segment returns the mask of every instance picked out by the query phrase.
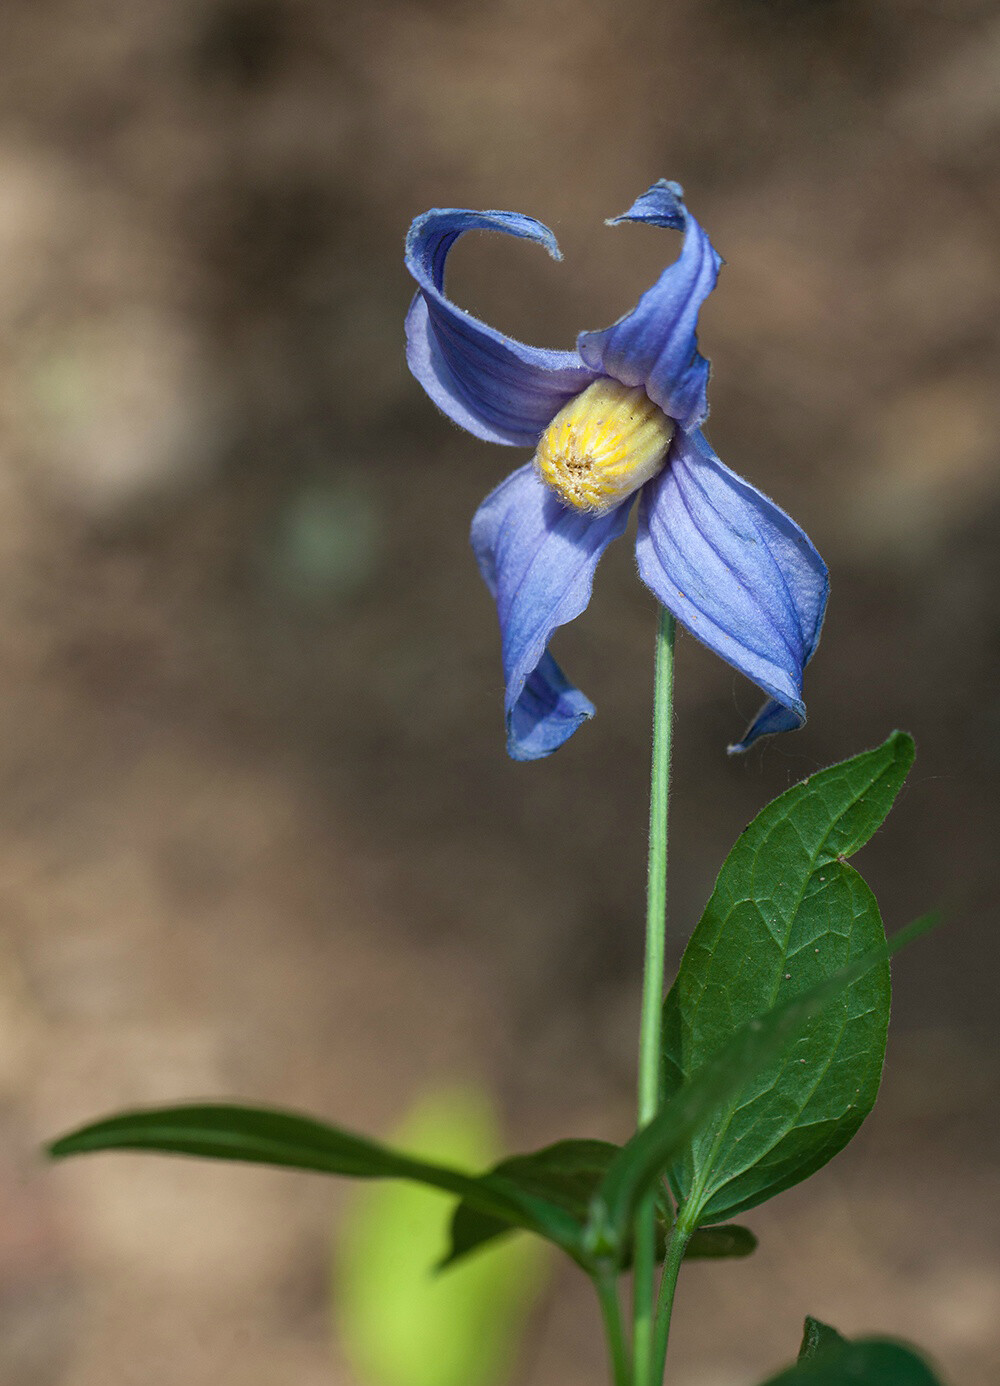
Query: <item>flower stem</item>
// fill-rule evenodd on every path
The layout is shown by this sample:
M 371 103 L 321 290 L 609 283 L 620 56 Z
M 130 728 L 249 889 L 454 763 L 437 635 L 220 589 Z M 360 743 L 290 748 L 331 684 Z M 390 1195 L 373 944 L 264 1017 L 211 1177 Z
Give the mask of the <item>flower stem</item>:
M 631 1386 L 631 1375 L 628 1348 L 626 1341 L 619 1297 L 617 1279 L 614 1271 L 595 1275 L 594 1282 L 600 1304 L 611 1363 L 614 1386 Z
M 661 1026 L 665 962 L 667 831 L 671 747 L 675 621 L 670 612 L 661 607 L 656 648 L 649 837 L 646 942 L 640 1032 L 638 1090 L 638 1126 L 641 1130 L 655 1115 L 659 1104 Z M 656 1386 L 654 1344 L 655 1206 L 652 1194 L 642 1204 L 636 1218 L 634 1248 L 633 1325 L 634 1386 Z

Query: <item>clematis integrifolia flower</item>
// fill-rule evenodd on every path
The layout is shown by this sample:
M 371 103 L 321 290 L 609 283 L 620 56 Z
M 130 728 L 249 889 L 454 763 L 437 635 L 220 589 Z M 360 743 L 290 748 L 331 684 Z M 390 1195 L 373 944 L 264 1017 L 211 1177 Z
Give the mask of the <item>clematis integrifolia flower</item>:
M 697 349 L 696 328 L 699 307 L 715 285 L 721 261 L 701 227 L 685 209 L 680 186 L 661 179 L 611 224 L 639 221 L 684 232 L 680 254 L 626 316 L 605 330 L 580 333 L 575 351 L 538 350 L 508 337 L 455 306 L 444 293 L 445 263 L 453 243 L 468 230 L 491 230 L 533 240 L 561 259 L 554 235 L 535 219 L 507 211 L 431 210 L 414 220 L 407 239 L 406 262 L 419 287 L 406 320 L 408 366 L 436 405 L 453 421 L 482 440 L 534 449 L 533 460 L 515 471 L 484 500 L 472 523 L 471 542 L 484 580 L 496 600 L 501 630 L 508 751 L 517 760 L 538 759 L 556 750 L 595 711 L 589 700 L 568 680 L 547 649 L 553 630 L 580 615 L 589 603 L 596 566 L 606 547 L 624 532 L 634 500 L 640 497 L 636 552 L 640 576 L 656 597 L 691 633 L 763 689 L 769 698 L 735 750 L 745 750 L 759 737 L 803 724 L 802 674 L 818 643 L 828 591 L 827 569 L 807 536 L 781 509 L 721 463 L 703 436 L 709 366 Z

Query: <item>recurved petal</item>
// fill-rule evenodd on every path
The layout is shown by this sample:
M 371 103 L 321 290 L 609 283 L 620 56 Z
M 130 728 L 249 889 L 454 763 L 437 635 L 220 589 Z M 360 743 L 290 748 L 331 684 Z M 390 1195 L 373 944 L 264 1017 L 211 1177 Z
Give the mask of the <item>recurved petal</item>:
M 689 631 L 769 694 L 769 699 L 741 742 L 729 750 L 746 750 L 759 736 L 800 726 L 806 718 L 801 694 L 803 670 L 818 644 L 828 593 L 827 567 L 804 532 L 772 502 L 722 464 L 699 431 L 675 434 L 666 469 L 643 489 L 636 553 L 642 580 Z
M 595 710 L 589 700 L 568 681 L 546 648 L 554 630 L 582 613 L 589 602 L 596 566 L 607 545 L 625 530 L 632 498 L 607 514 L 594 516 L 566 507 L 541 483 L 530 464 L 514 472 L 483 501 L 472 522 L 471 541 L 482 576 L 496 600 L 501 632 L 508 752 L 517 761 L 544 757 L 562 745 Z
M 589 366 L 630 386 L 642 386 L 657 405 L 684 428 L 692 428 L 706 418 L 709 364 L 697 350 L 696 325 L 701 304 L 714 287 L 722 261 L 701 226 L 683 205 L 681 185 L 661 179 L 639 198 L 625 214 L 610 221 L 610 225 L 632 221 L 681 230 L 685 235 L 679 258 L 663 272 L 655 284 L 643 294 L 635 308 L 609 328 L 580 334 L 577 345 L 582 359 Z
M 455 422 L 479 438 L 509 445 L 532 446 L 559 409 L 597 376 L 574 351 L 555 351 L 528 346 L 504 335 L 453 304 L 444 293 L 445 266 L 449 251 L 458 237 L 471 230 L 496 231 L 541 243 L 555 259 L 561 258 L 556 241 L 550 230 L 532 218 L 510 212 L 433 209 L 414 220 L 406 240 L 406 265 L 420 287 L 406 319 L 407 359 L 411 370 L 436 405 Z

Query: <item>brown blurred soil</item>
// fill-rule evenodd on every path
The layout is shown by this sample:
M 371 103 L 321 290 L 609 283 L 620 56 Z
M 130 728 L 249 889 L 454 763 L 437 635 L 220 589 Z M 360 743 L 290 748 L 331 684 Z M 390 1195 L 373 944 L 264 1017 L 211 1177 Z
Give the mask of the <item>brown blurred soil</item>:
M 408 219 L 430 205 L 518 208 L 556 228 L 566 261 L 483 239 L 456 252 L 453 285 L 459 301 L 526 338 L 558 345 L 622 312 L 676 250 L 660 231 L 603 227 L 657 176 L 677 177 L 728 263 L 700 330 L 713 365 L 711 437 L 720 455 L 797 516 L 830 562 L 834 590 L 823 644 L 808 675 L 808 728 L 734 763 L 721 750 L 757 707 L 755 691 L 689 640 L 681 641 L 670 904 L 675 954 L 696 917 L 724 851 L 757 807 L 802 775 L 908 726 L 918 739 L 919 764 L 891 820 L 859 861 L 893 927 L 938 904 L 949 924 L 896 966 L 896 1028 L 880 1106 L 852 1148 L 812 1182 L 748 1217 L 762 1244 L 748 1263 L 692 1267 L 680 1291 L 675 1386 L 745 1386 L 792 1356 L 806 1311 L 851 1332 L 895 1332 L 924 1344 L 951 1386 L 993 1386 L 1000 1353 L 996 844 L 1000 830 L 1000 390 L 1000 26 L 995 5 L 733 0 L 665 5 L 387 0 L 343 9 L 309 0 L 148 0 L 140 5 L 11 1 L 0 19 L 0 591 L 0 1381 L 10 1386 L 353 1386 L 328 1328 L 330 1235 L 345 1190 L 309 1176 L 118 1156 L 48 1169 L 38 1153 L 46 1138 L 117 1106 L 223 1095 L 304 1108 L 378 1134 L 429 1080 L 470 1075 L 491 1085 L 516 1148 L 571 1133 L 619 1136 L 629 1123 L 641 939 L 652 607 L 624 544 L 603 565 L 591 610 L 560 637 L 559 654 L 600 715 L 550 762 L 519 768 L 503 757 L 495 619 L 466 547 L 467 522 L 485 491 L 523 459 L 462 436 L 428 406 L 402 364 L 401 321 L 411 290 L 399 258 Z M 596 1386 L 606 1375 L 587 1287 L 568 1272 L 555 1280 L 523 1358 L 521 1386 Z

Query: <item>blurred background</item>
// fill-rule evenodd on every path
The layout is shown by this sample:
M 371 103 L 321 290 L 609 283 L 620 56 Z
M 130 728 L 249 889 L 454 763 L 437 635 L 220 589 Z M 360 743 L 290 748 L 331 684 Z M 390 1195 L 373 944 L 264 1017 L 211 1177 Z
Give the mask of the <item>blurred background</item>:
M 45 1169 L 41 1142 L 114 1106 L 223 1095 L 300 1107 L 381 1135 L 432 1078 L 481 1083 L 494 1095 L 511 1150 L 570 1134 L 621 1137 L 631 1118 L 640 961 L 653 608 L 625 543 L 603 561 L 591 610 L 556 641 L 557 654 L 599 713 L 553 760 L 518 767 L 504 757 L 497 628 L 465 540 L 474 507 L 524 455 L 478 443 L 438 416 L 404 368 L 401 322 L 412 291 L 400 255 L 409 219 L 431 205 L 516 208 L 553 226 L 566 257 L 556 265 L 536 247 L 472 237 L 455 252 L 450 287 L 460 303 L 523 338 L 559 347 L 619 316 L 678 250 L 672 233 L 602 225 L 659 176 L 676 178 L 728 264 L 701 317 L 701 346 L 714 363 L 709 434 L 719 454 L 799 519 L 832 567 L 833 591 L 822 647 L 807 676 L 808 727 L 730 762 L 723 749 L 758 707 L 758 692 L 690 639 L 682 639 L 670 888 L 672 944 L 679 953 L 732 838 L 765 801 L 805 774 L 908 727 L 919 762 L 888 825 L 859 859 L 892 928 L 941 905 L 949 926 L 897 961 L 894 1030 L 881 1103 L 853 1146 L 810 1184 L 747 1216 L 762 1242 L 752 1261 L 692 1268 L 682 1282 L 674 1357 L 677 1386 L 742 1386 L 792 1357 L 807 1310 L 853 1334 L 876 1328 L 920 1340 L 954 1386 L 993 1383 L 1000 1346 L 996 846 L 1000 829 L 1000 390 L 1000 20 L 988 0 L 640 0 L 630 7 L 577 0 L 373 0 L 350 8 L 314 0 L 6 0 L 0 92 L 0 812 L 0 1377 L 7 1386 L 358 1386 L 328 1326 L 330 1235 L 345 1189 L 316 1177 L 122 1156 Z M 606 1370 L 588 1285 L 572 1269 L 555 1273 L 519 1358 L 517 1386 L 598 1386 Z

